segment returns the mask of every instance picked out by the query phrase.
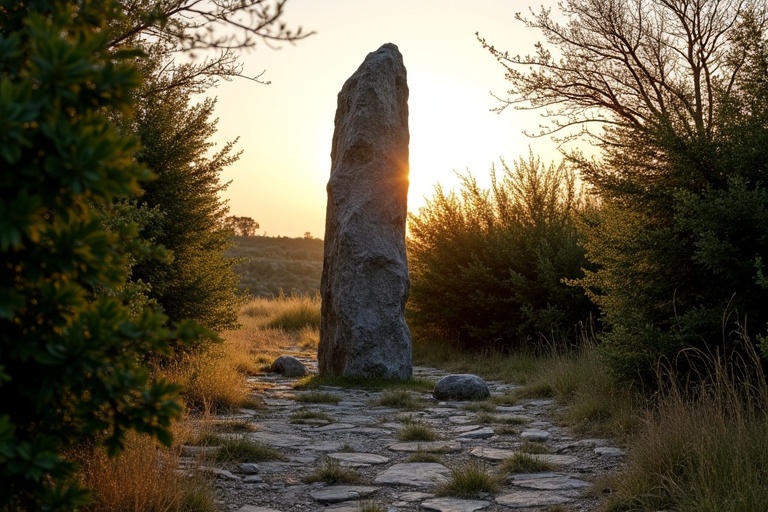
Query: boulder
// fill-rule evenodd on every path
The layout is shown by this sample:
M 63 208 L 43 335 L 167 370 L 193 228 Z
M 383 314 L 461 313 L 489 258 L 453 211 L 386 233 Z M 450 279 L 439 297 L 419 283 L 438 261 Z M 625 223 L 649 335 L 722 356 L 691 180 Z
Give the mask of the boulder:
M 434 399 L 443 400 L 479 400 L 484 399 L 490 396 L 490 391 L 484 380 L 477 376 L 472 374 L 452 374 L 444 377 L 437 383 L 433 392 Z
M 309 375 L 310 373 L 307 367 L 298 359 L 292 356 L 283 355 L 277 358 L 273 363 L 271 367 L 272 371 L 276 373 L 282 374 L 287 377 L 300 377 Z
M 321 289 L 322 301 L 318 363 L 320 376 L 370 377 L 390 379 L 408 379 L 412 376 L 411 335 L 404 318 L 404 311 L 410 288 L 405 246 L 405 230 L 409 167 L 408 90 L 406 72 L 400 52 L 394 44 L 387 44 L 369 54 L 359 68 L 345 83 L 338 96 L 331 156 L 331 174 L 327 187 L 328 194 Z

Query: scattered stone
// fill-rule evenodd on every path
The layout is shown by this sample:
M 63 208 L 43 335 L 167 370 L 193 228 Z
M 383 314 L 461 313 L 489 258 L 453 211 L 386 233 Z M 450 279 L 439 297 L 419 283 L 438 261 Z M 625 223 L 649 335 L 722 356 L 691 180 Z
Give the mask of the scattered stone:
M 500 504 L 512 508 L 521 508 L 540 507 L 562 505 L 572 502 L 573 498 L 557 494 L 526 490 L 513 490 L 512 492 L 495 497 L 495 501 Z
M 332 486 L 310 493 L 310 496 L 316 501 L 329 504 L 342 502 L 362 498 L 371 495 L 377 490 L 375 487 L 363 486 L 348 486 L 340 485 L 338 486 Z
M 538 429 L 528 429 L 521 432 L 520 437 L 526 440 L 534 442 L 544 442 L 548 440 L 551 436 L 550 432 Z
M 289 434 L 284 434 L 269 432 L 256 432 L 248 435 L 248 437 L 255 440 L 272 446 L 279 447 L 294 448 L 300 445 L 304 445 L 310 443 L 311 439 L 306 437 Z
M 484 427 L 480 428 L 477 428 L 473 430 L 462 433 L 458 437 L 459 440 L 474 439 L 486 439 L 492 437 L 495 433 L 493 429 L 489 427 Z
M 472 374 L 453 374 L 442 378 L 436 385 L 433 394 L 434 398 L 441 400 L 480 400 L 490 396 L 490 391 L 484 380 L 477 376 Z
M 624 451 L 618 448 L 613 447 L 609 447 L 596 447 L 594 450 L 595 453 L 602 456 L 611 458 L 618 457 L 622 457 L 625 455 Z
M 421 504 L 421 508 L 431 511 L 442 512 L 473 512 L 487 507 L 491 504 L 487 501 L 477 500 L 471 500 L 452 498 L 436 498 L 422 502 Z
M 576 457 L 568 455 L 556 454 L 531 454 L 532 457 L 540 461 L 545 462 L 556 465 L 569 465 L 574 464 L 580 460 Z
M 337 453 L 331 453 L 327 455 L 329 457 L 351 465 L 365 465 L 382 464 L 388 462 L 389 458 L 379 455 L 370 453 L 350 452 L 341 452 Z
M 236 511 L 239 512 L 280 512 L 280 511 L 272 508 L 255 506 L 251 505 L 244 505 Z
M 301 377 L 309 375 L 310 373 L 307 367 L 299 360 L 292 356 L 284 355 L 279 357 L 272 363 L 271 368 L 273 372 L 281 374 L 287 377 Z
M 213 467 L 203 466 L 199 466 L 197 469 L 199 472 L 212 475 L 219 479 L 225 480 L 236 481 L 240 481 L 241 478 L 229 471 L 222 469 Z
M 388 448 L 393 451 L 410 452 L 415 452 L 420 451 L 432 453 L 448 453 L 460 451 L 461 447 L 460 443 L 448 441 L 417 441 L 415 442 L 410 442 L 396 443 L 389 446 Z
M 242 481 L 246 483 L 259 483 L 263 481 L 263 478 L 259 475 L 251 475 L 244 477 Z
M 470 454 L 483 459 L 493 461 L 501 461 L 511 457 L 516 453 L 514 450 L 497 448 L 484 446 L 477 446 L 470 449 Z
M 374 481 L 375 484 L 396 485 L 406 485 L 420 487 L 441 484 L 447 481 L 451 471 L 446 466 L 437 463 L 402 463 L 395 464 L 378 475 Z
M 241 463 L 238 467 L 240 473 L 249 475 L 258 474 L 259 470 L 257 465 L 253 463 Z
M 338 96 L 331 156 L 331 175 L 327 186 L 328 196 L 321 291 L 322 300 L 318 367 L 321 376 L 373 377 L 404 380 L 412 377 L 411 336 L 404 318 L 404 311 L 410 288 L 405 246 L 405 226 L 407 211 L 409 131 L 407 74 L 398 48 L 390 43 L 369 54 L 354 74 L 347 80 Z
M 318 432 L 324 432 L 336 430 L 344 430 L 351 429 L 356 427 L 356 425 L 349 423 L 331 423 L 320 427 L 314 428 L 311 430 Z
M 557 473 L 537 473 L 533 474 L 524 474 L 512 475 L 509 479 L 511 483 L 517 486 L 535 490 L 548 491 L 554 491 L 576 489 L 587 487 L 593 485 L 588 482 L 574 478 L 568 475 Z

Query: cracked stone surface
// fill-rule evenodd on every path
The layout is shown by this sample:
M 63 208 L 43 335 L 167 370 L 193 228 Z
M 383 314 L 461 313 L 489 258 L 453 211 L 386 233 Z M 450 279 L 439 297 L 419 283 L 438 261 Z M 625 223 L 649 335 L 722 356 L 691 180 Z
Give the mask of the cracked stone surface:
M 436 401 L 429 390 L 408 392 L 425 404 L 421 410 L 407 411 L 375 405 L 384 392 L 334 387 L 306 390 L 293 389 L 297 379 L 266 372 L 252 378 L 267 405 L 264 410 L 242 409 L 239 414 L 219 417 L 246 422 L 253 430 L 237 435 L 276 449 L 285 458 L 280 461 L 243 461 L 212 468 L 209 447 L 182 447 L 180 465 L 182 471 L 204 471 L 215 480 L 217 503 L 221 512 L 358 512 L 363 503 L 375 503 L 390 512 L 416 512 L 424 510 L 439 512 L 501 512 L 508 511 L 543 512 L 558 504 L 570 512 L 595 511 L 597 493 L 587 493 L 595 478 L 617 471 L 624 463 L 624 452 L 606 439 L 579 438 L 557 423 L 560 406 L 554 400 L 520 400 L 514 405 L 496 406 L 489 423 L 488 412 L 474 412 L 466 401 Z M 495 473 L 503 461 L 521 450 L 525 443 L 537 442 L 545 453 L 531 455 L 554 465 L 554 470 L 543 473 L 506 475 L 501 490 L 494 495 L 485 494 L 469 499 L 437 495 L 439 485 L 451 479 L 451 469 L 475 463 Z M 360 477 L 354 484 L 305 483 L 306 477 L 327 465 L 331 460 Z M 397 436 L 407 423 L 417 421 L 430 427 L 438 437 L 436 441 L 400 441 Z M 341 398 L 337 404 L 298 402 L 297 396 L 314 392 L 330 393 Z M 321 412 L 331 418 L 314 424 L 292 423 L 292 416 L 299 411 Z M 448 373 L 432 368 L 414 367 L 414 377 L 436 382 Z M 515 386 L 488 380 L 491 397 L 509 393 Z M 315 374 L 317 362 L 306 358 L 301 361 Z

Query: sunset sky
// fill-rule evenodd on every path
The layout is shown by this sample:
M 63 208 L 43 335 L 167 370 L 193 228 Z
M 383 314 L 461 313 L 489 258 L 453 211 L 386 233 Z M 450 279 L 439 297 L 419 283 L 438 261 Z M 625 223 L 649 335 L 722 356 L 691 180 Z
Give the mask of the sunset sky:
M 241 160 L 226 170 L 222 180 L 233 181 L 224 196 L 229 202 L 230 214 L 251 217 L 260 222 L 260 234 L 300 237 L 306 232 L 323 238 L 326 197 L 325 187 L 330 173 L 330 152 L 337 95 L 347 78 L 354 72 L 368 54 L 389 41 L 399 46 L 408 73 L 410 124 L 410 175 L 409 210 L 415 213 L 439 182 L 449 189 L 456 185 L 455 172 L 469 170 L 485 184 L 492 164 L 503 158 L 509 163 L 528 153 L 529 146 L 547 162 L 559 158 L 550 139 L 531 139 L 522 134 L 523 129 L 534 131 L 541 122 L 540 113 L 508 110 L 500 115 L 489 110 L 499 104 L 490 93 L 505 95 L 504 68 L 476 41 L 476 31 L 497 47 L 515 54 L 529 54 L 540 35 L 514 20 L 514 13 L 555 3 L 551 0 L 533 2 L 514 0 L 288 0 L 283 21 L 317 33 L 293 45 L 283 43 L 278 51 L 260 43 L 256 50 L 243 54 L 244 73 L 253 76 L 265 71 L 262 79 L 272 83 L 264 86 L 241 78 L 223 83 L 211 93 L 217 96 L 218 144 L 240 137 L 237 147 L 244 151 Z

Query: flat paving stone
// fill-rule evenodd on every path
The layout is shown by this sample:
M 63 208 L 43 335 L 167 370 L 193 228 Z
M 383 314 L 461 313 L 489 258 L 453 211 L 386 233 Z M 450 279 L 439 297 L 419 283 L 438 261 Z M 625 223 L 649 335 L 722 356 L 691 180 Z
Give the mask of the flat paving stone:
M 388 448 L 393 451 L 412 452 L 423 451 L 433 453 L 446 453 L 457 452 L 461 450 L 461 444 L 457 442 L 447 441 L 425 441 L 421 442 L 407 442 L 391 444 Z
M 312 432 L 324 432 L 340 430 L 345 430 L 352 429 L 357 427 L 357 425 L 350 423 L 331 423 L 324 426 L 311 429 Z
M 567 475 L 556 473 L 541 473 L 537 474 L 525 474 L 513 475 L 508 479 L 513 485 L 530 489 L 542 491 L 558 491 L 585 488 L 591 486 L 591 483 Z
M 551 433 L 547 431 L 539 429 L 528 429 L 521 432 L 520 437 L 527 440 L 537 442 L 542 442 L 546 441 L 551 437 Z
M 514 509 L 519 508 L 543 507 L 550 506 L 563 505 L 572 502 L 573 498 L 553 493 L 548 493 L 526 490 L 513 490 L 512 492 L 498 496 L 494 499 L 497 503 Z
M 390 467 L 376 477 L 374 483 L 378 484 L 393 485 L 406 485 L 419 487 L 440 484 L 447 481 L 450 470 L 444 465 L 436 463 L 399 463 Z
M 452 498 L 436 498 L 425 501 L 421 503 L 421 508 L 426 510 L 440 512 L 473 512 L 488 507 L 491 502 L 479 500 L 471 500 Z
M 483 459 L 493 461 L 501 461 L 511 457 L 517 452 L 511 449 L 494 448 L 492 447 L 479 446 L 471 449 L 470 454 Z
M 317 491 L 310 492 L 310 496 L 316 501 L 323 503 L 336 503 L 363 498 L 372 494 L 378 489 L 376 487 L 362 486 L 331 486 Z
M 594 449 L 594 453 L 606 457 L 623 457 L 625 454 L 625 452 L 619 448 L 603 446 L 604 447 L 597 447 Z
M 465 432 L 459 435 L 457 439 L 486 439 L 492 437 L 495 433 L 493 429 L 488 427 L 477 428 L 477 429 Z
M 344 462 L 355 464 L 362 464 L 366 465 L 377 464 L 382 464 L 387 462 L 391 459 L 380 455 L 370 453 L 352 452 L 341 452 L 339 453 L 332 453 L 328 454 L 328 457 Z
M 249 438 L 269 445 L 279 447 L 292 448 L 310 443 L 312 441 L 310 438 L 291 434 L 283 434 L 267 432 L 256 432 L 248 435 Z
M 282 512 L 272 508 L 264 507 L 249 505 L 244 505 L 237 510 L 237 512 Z

